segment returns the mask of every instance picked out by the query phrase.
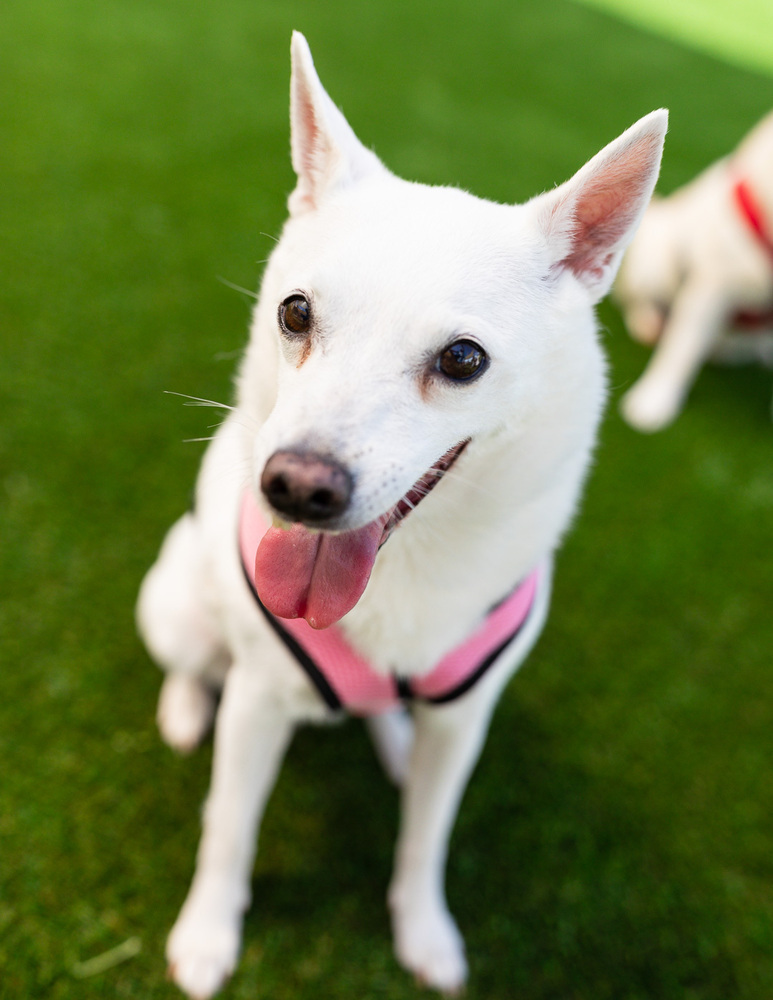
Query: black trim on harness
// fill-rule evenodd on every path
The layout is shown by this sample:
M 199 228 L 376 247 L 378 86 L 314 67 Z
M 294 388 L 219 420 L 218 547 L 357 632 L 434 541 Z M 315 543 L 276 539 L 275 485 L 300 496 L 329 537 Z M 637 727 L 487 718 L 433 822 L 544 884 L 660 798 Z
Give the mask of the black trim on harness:
M 296 639 L 284 629 L 277 619 L 265 608 L 243 561 L 240 556 L 240 563 L 245 580 L 252 594 L 270 626 L 304 670 L 329 708 L 335 711 L 344 709 L 342 702 L 322 671 Z M 515 640 L 531 617 L 534 601 L 523 622 L 492 652 L 486 657 L 478 667 L 459 684 L 444 694 L 433 696 L 418 696 L 427 703 L 440 705 L 450 702 L 463 695 L 475 685 L 511 643 Z M 398 698 L 405 703 L 416 700 L 417 696 L 412 688 L 408 678 L 397 676 L 393 677 Z
M 274 631 L 305 671 L 327 705 L 331 710 L 341 710 L 343 706 L 338 696 L 316 664 L 292 635 L 287 632 L 270 612 L 264 606 L 242 560 L 240 559 L 243 574 L 251 592 L 263 614 Z
M 515 640 L 531 617 L 531 608 L 526 618 L 509 637 L 504 640 L 493 652 L 488 655 L 472 674 L 450 691 L 444 694 L 425 698 L 428 703 L 435 704 L 442 704 L 452 701 L 464 694 L 477 683 L 509 645 Z
M 396 687 L 397 695 L 402 702 L 408 702 L 414 700 L 416 697 L 412 689 L 410 681 L 408 678 L 395 675 L 393 679 Z

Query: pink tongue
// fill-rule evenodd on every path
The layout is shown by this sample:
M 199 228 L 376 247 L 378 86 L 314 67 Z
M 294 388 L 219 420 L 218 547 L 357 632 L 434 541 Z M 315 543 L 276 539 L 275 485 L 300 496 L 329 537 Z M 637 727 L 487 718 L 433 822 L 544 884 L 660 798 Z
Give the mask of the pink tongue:
M 269 528 L 258 546 L 255 562 L 255 582 L 261 601 L 272 614 L 284 618 L 304 617 L 310 626 L 319 629 L 327 628 L 342 618 L 359 600 L 369 579 L 383 531 L 382 521 L 375 521 L 360 529 L 338 535 L 311 532 L 299 523 L 288 529 Z

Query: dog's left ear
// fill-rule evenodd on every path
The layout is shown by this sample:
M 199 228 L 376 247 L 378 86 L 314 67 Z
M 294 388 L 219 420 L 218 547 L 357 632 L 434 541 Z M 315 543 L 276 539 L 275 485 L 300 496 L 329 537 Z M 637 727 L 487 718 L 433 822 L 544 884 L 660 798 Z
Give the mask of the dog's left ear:
M 625 249 L 633 236 L 652 195 L 658 175 L 668 120 L 668 111 L 658 110 L 643 118 L 595 156 L 570 180 L 553 191 L 540 196 L 530 202 L 537 214 L 537 223 L 548 243 L 554 270 L 569 270 L 587 289 L 594 303 L 598 301 L 610 290 Z
M 290 196 L 288 204 L 291 214 L 298 215 L 317 207 L 324 196 L 335 189 L 352 183 L 374 171 L 387 171 L 376 155 L 362 145 L 344 117 L 325 91 L 316 72 L 309 47 L 304 36 L 296 30 L 292 37 L 291 50 L 292 64 L 291 87 L 291 143 L 292 163 L 298 179 L 297 186 Z

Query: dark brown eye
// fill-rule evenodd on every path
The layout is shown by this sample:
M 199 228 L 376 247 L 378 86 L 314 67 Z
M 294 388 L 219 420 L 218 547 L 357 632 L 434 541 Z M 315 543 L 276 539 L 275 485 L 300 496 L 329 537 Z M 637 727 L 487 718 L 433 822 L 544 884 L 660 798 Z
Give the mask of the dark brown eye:
M 448 347 L 440 354 L 436 363 L 436 369 L 452 381 L 463 382 L 470 381 L 481 373 L 487 365 L 487 356 L 481 347 L 469 340 L 459 340 Z
M 311 307 L 306 297 L 300 294 L 294 294 L 285 299 L 280 305 L 278 314 L 280 325 L 284 332 L 291 335 L 301 335 L 307 333 L 311 326 Z

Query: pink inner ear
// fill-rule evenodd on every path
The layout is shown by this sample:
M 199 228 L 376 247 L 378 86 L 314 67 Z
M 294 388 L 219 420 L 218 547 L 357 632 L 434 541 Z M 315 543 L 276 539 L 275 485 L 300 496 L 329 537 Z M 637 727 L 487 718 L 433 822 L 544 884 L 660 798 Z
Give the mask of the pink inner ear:
M 601 182 L 590 185 L 577 205 L 574 219 L 573 248 L 562 263 L 577 274 L 587 274 L 599 277 L 611 263 L 615 249 L 633 221 L 634 214 L 627 209 L 630 196 L 620 185 L 607 186 L 602 177 Z
M 304 176 L 311 174 L 317 167 L 319 157 L 324 151 L 325 147 L 324 136 L 318 125 L 315 111 L 311 102 L 307 101 L 303 105 L 301 111 L 301 118 L 298 124 L 301 131 L 301 138 L 299 151 L 302 165 L 301 169 Z
M 292 112 L 292 140 L 293 164 L 298 180 L 295 203 L 296 209 L 314 207 L 316 175 L 319 170 L 319 162 L 325 151 L 325 137 L 319 125 L 313 97 L 307 81 L 299 73 L 294 85 Z
M 294 32 L 292 47 L 291 104 L 291 143 L 292 161 L 298 183 L 289 200 L 291 215 L 317 208 L 322 197 L 335 188 L 355 181 L 374 171 L 384 169 L 375 154 L 364 148 L 354 134 L 344 117 L 326 93 L 316 73 L 310 52 L 303 36 Z
M 313 209 L 335 170 L 336 150 L 324 107 L 326 96 L 316 76 L 311 56 L 306 46 L 294 36 L 293 49 L 293 65 L 291 83 L 291 141 L 292 163 L 299 182 L 290 200 L 291 211 L 298 212 Z
M 572 233 L 572 249 L 561 263 L 580 277 L 585 276 L 601 280 L 643 209 L 644 197 L 652 177 L 653 164 L 658 162 L 659 142 L 655 135 L 626 147 L 616 156 L 599 166 L 598 171 L 581 185 L 574 205 Z

